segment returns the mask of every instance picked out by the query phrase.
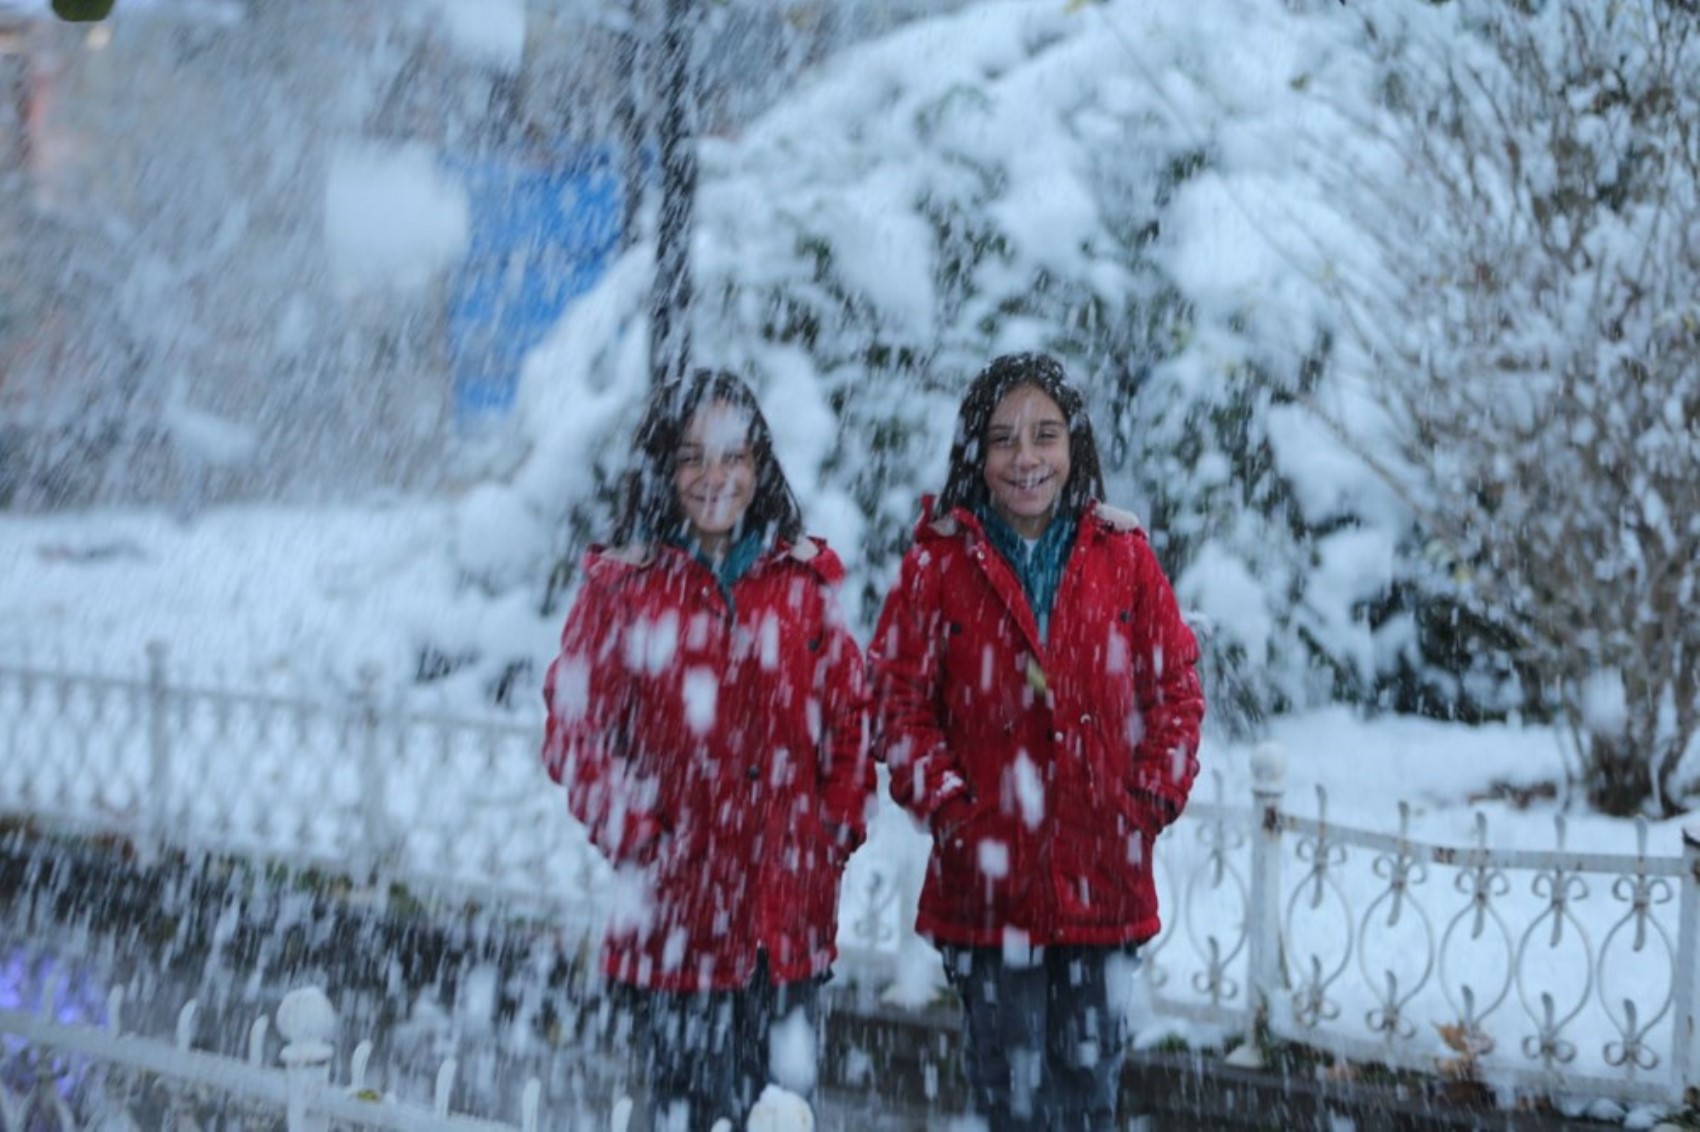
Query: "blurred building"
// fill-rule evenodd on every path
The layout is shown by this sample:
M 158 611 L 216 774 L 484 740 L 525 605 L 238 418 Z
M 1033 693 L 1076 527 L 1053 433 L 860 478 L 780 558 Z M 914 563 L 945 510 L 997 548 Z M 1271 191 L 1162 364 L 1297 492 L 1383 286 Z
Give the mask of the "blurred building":
M 0 424 L 0 507 L 43 509 L 119 502 L 195 507 L 225 499 L 335 499 L 382 490 L 429 491 L 484 469 L 465 460 L 469 423 L 500 418 L 511 404 L 521 358 L 620 250 L 641 234 L 648 162 L 644 145 L 655 0 L 503 0 L 517 31 L 507 52 L 472 44 L 454 19 L 496 12 L 457 0 L 119 0 L 113 18 L 96 25 L 63 25 L 40 5 L 0 0 Z M 734 0 L 708 8 L 698 38 L 701 130 L 733 134 L 827 54 L 917 15 L 959 7 L 960 0 Z M 332 192 L 350 154 L 426 170 L 466 212 L 461 232 L 446 220 L 428 271 L 353 280 L 333 241 Z M 406 239 L 414 215 L 378 199 L 372 214 Z

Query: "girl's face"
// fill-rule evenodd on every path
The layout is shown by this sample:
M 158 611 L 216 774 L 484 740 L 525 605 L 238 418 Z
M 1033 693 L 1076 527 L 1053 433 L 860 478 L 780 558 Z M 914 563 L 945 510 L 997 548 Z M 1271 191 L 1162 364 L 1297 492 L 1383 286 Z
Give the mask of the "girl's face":
M 714 555 L 725 549 L 732 531 L 737 527 L 753 500 L 755 481 L 754 460 L 749 446 L 750 416 L 721 400 L 707 402 L 695 411 L 686 426 L 676 454 L 674 480 L 677 497 L 696 541 L 707 552 Z
M 1041 390 L 1028 384 L 1009 391 L 998 403 L 989 420 L 984 439 L 985 458 L 983 472 L 993 511 L 1025 538 L 1036 538 L 1047 528 L 1071 469 L 1068 423 L 1057 403 Z

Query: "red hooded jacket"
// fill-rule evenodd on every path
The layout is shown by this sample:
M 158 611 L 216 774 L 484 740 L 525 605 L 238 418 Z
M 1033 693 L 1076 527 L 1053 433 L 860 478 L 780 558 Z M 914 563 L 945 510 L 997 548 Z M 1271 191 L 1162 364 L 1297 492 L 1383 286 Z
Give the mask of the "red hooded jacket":
M 1160 927 L 1150 854 L 1152 840 L 1183 809 L 1198 768 L 1196 753 L 1205 702 L 1196 672 L 1197 646 L 1146 538 L 1131 515 L 1094 504 L 1083 514 L 1056 593 L 1045 642 L 1017 577 L 971 512 L 961 508 L 942 520 L 921 519 L 870 646 L 876 754 L 891 766 L 891 795 L 934 833 L 934 846 L 920 903 L 916 930 L 937 943 L 1000 946 L 1014 935 L 1032 944 L 1118 945 L 1150 939 Z
M 672 546 L 590 551 L 585 560 L 585 580 L 562 630 L 562 651 L 546 675 L 547 724 L 542 757 L 551 778 L 567 787 L 569 807 L 622 877 L 604 948 L 604 970 L 617 981 L 660 990 L 707 991 L 747 985 L 760 950 L 766 951 L 773 982 L 791 982 L 823 973 L 834 960 L 839 878 L 849 854 L 863 838 L 876 780 L 866 747 L 866 708 L 862 655 L 843 623 L 834 592 L 844 570 L 835 553 L 813 539 L 767 551 L 724 593 L 711 571 Z

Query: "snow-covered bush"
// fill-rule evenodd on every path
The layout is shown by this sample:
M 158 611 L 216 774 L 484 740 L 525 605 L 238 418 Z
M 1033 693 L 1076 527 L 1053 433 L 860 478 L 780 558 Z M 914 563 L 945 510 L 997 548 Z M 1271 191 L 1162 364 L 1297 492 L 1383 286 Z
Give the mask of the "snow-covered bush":
M 1410 560 L 1413 576 L 1481 630 L 1475 644 L 1523 674 L 1530 706 L 1556 709 L 1576 734 L 1587 800 L 1611 814 L 1674 809 L 1678 764 L 1700 725 L 1700 627 L 1690 613 L 1700 584 L 1700 304 L 1700 27 L 1683 7 L 1652 0 L 1564 0 L 1546 4 L 1455 5 L 1444 19 L 1416 25 L 1371 18 L 1388 53 L 1387 97 L 1400 115 L 1385 150 L 1393 160 L 1357 182 L 1362 220 L 1394 278 L 1388 290 L 1354 294 L 1357 339 L 1382 375 L 1397 445 L 1380 467 L 1411 504 L 1432 554 Z

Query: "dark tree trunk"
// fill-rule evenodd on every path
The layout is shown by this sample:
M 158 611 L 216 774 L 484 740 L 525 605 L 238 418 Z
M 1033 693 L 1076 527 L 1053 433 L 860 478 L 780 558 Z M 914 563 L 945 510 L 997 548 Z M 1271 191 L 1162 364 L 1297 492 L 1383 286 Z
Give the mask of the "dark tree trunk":
M 1582 777 L 1588 804 L 1595 811 L 1612 816 L 1629 817 L 1642 814 L 1653 795 L 1651 767 L 1652 753 L 1628 735 L 1618 736 L 1590 735 L 1587 744 L 1587 763 Z
M 613 109 L 613 124 L 619 147 L 618 159 L 622 198 L 620 248 L 622 252 L 629 250 L 638 240 L 638 221 L 644 190 L 644 147 L 647 139 L 648 117 L 645 112 L 648 95 L 649 60 L 644 49 L 641 3 L 632 3 L 631 25 L 620 34 L 617 49 L 624 74 L 622 87 Z
M 661 88 L 657 137 L 661 180 L 656 266 L 651 303 L 651 376 L 656 384 L 684 375 L 689 365 L 689 317 L 692 295 L 689 248 L 697 170 L 692 128 L 695 81 L 692 54 L 694 23 L 693 0 L 666 0 L 660 50 L 655 66 Z

